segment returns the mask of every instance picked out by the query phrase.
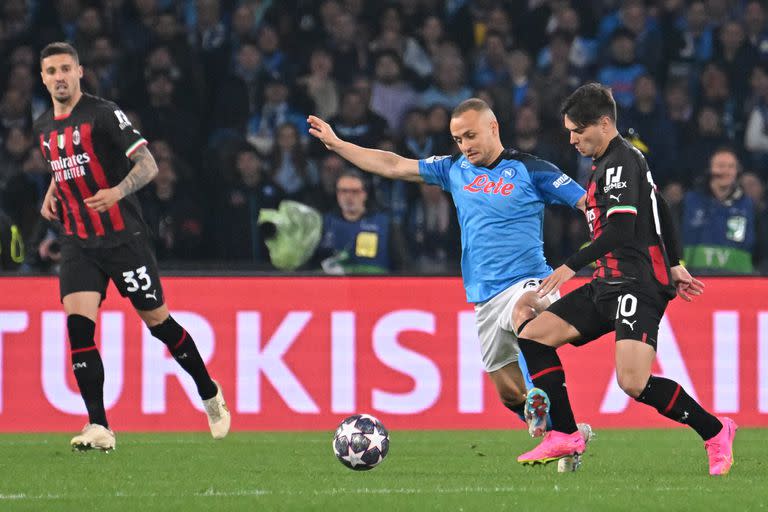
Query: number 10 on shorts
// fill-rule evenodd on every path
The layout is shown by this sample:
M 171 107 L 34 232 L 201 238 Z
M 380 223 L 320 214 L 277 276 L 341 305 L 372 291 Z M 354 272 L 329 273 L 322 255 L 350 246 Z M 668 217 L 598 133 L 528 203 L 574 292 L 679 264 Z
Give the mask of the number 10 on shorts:
M 637 307 L 637 301 L 636 297 L 630 294 L 626 294 L 618 297 L 618 304 L 616 316 L 616 319 L 632 317 L 636 313 Z

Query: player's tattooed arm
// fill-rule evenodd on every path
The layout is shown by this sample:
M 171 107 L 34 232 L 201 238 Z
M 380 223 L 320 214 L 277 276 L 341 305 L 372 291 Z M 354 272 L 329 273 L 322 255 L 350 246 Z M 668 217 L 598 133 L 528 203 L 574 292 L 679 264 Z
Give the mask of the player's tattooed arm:
M 130 157 L 134 165 L 126 177 L 115 187 L 100 190 L 94 195 L 85 199 L 84 202 L 88 207 L 93 209 L 98 212 L 104 212 L 110 209 L 116 202 L 130 194 L 135 192 L 140 189 L 154 179 L 158 172 L 158 167 L 150 151 L 144 146 L 140 146 Z
M 154 179 L 158 173 L 158 169 L 156 161 L 147 147 L 144 145 L 138 148 L 130 157 L 134 165 L 128 174 L 116 187 L 124 197 L 137 191 L 146 185 Z

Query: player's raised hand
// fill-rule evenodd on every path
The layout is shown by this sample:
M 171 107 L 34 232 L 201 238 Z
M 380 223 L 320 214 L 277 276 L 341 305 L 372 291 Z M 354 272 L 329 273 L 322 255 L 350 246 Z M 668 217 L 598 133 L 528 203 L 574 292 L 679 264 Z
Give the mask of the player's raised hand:
M 55 221 L 59 220 L 58 213 L 57 200 L 54 194 L 49 190 L 44 198 L 41 208 L 41 214 L 46 220 L 51 221 Z
M 575 275 L 575 272 L 566 265 L 562 265 L 553 271 L 554 272 L 544 279 L 537 290 L 538 295 L 542 298 L 554 291 L 558 290 L 561 286 Z
M 320 140 L 329 150 L 334 150 L 335 148 L 341 141 L 331 128 L 329 124 L 320 118 L 310 114 L 306 121 L 310 124 L 309 133 Z
M 692 296 L 698 296 L 702 294 L 704 290 L 704 283 L 692 277 L 684 266 L 678 265 L 671 268 L 671 276 L 679 297 L 688 302 L 692 302 Z
M 109 210 L 118 200 L 122 199 L 122 193 L 115 187 L 111 188 L 99 190 L 96 194 L 88 198 L 84 199 L 84 202 L 88 207 L 93 209 L 100 213 Z

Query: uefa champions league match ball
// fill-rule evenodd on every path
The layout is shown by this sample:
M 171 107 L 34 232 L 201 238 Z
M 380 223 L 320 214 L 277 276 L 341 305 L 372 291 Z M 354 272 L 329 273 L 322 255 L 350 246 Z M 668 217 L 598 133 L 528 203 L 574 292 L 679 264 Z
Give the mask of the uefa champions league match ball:
M 364 471 L 372 469 L 383 461 L 389 451 L 389 433 L 382 423 L 376 418 L 367 414 L 357 414 L 344 419 L 337 428 L 333 441 L 333 450 L 338 460 L 347 468 L 357 471 Z

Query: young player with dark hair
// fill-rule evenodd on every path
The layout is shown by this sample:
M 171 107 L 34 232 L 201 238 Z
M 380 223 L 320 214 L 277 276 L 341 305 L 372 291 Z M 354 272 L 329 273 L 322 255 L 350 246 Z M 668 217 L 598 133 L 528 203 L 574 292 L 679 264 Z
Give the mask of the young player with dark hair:
M 535 449 L 517 458 L 523 464 L 545 463 L 583 452 L 584 443 L 577 430 L 565 385 L 565 373 L 556 349 L 565 344 L 583 345 L 609 332 L 616 331 L 615 357 L 618 383 L 629 396 L 658 410 L 662 415 L 693 428 L 704 439 L 711 475 L 727 474 L 733 462 L 732 445 L 737 425 L 729 418 L 717 418 L 705 410 L 675 381 L 650 374 L 656 348 L 659 324 L 668 303 L 676 294 L 687 301 L 703 292 L 703 284 L 692 277 L 680 263 L 681 248 L 668 207 L 656 189 L 649 168 L 642 154 L 618 134 L 616 127 L 616 106 L 609 88 L 592 82 L 577 89 L 566 101 L 562 109 L 565 127 L 570 133 L 570 142 L 580 154 L 593 158 L 592 172 L 587 189 L 586 212 L 592 243 L 573 255 L 542 282 L 538 292 L 542 297 L 556 290 L 580 269 L 593 261 L 597 264 L 592 281 L 566 295 L 520 329 L 519 346 L 527 361 L 533 382 L 549 395 L 552 429 Z
M 146 141 L 116 104 L 80 91 L 80 83 L 83 73 L 76 50 L 70 44 L 58 42 L 45 46 L 40 55 L 42 80 L 51 95 L 53 106 L 35 121 L 34 128 L 42 153 L 52 170 L 52 180 L 42 204 L 41 215 L 48 220 L 61 223 L 63 234 L 60 280 L 60 294 L 66 315 L 73 370 L 89 416 L 89 423 L 70 441 L 73 449 L 115 449 L 115 437 L 108 424 L 103 399 L 104 367 L 94 339 L 96 315 L 111 279 L 123 297 L 127 296 L 152 334 L 166 345 L 177 362 L 194 380 L 203 403 L 213 437 L 219 439 L 225 437 L 230 427 L 230 417 L 219 385 L 212 380 L 190 334 L 171 317 L 164 298 L 155 257 L 149 245 L 147 231 L 135 192 L 150 182 L 158 172 L 154 158 L 146 146 Z

